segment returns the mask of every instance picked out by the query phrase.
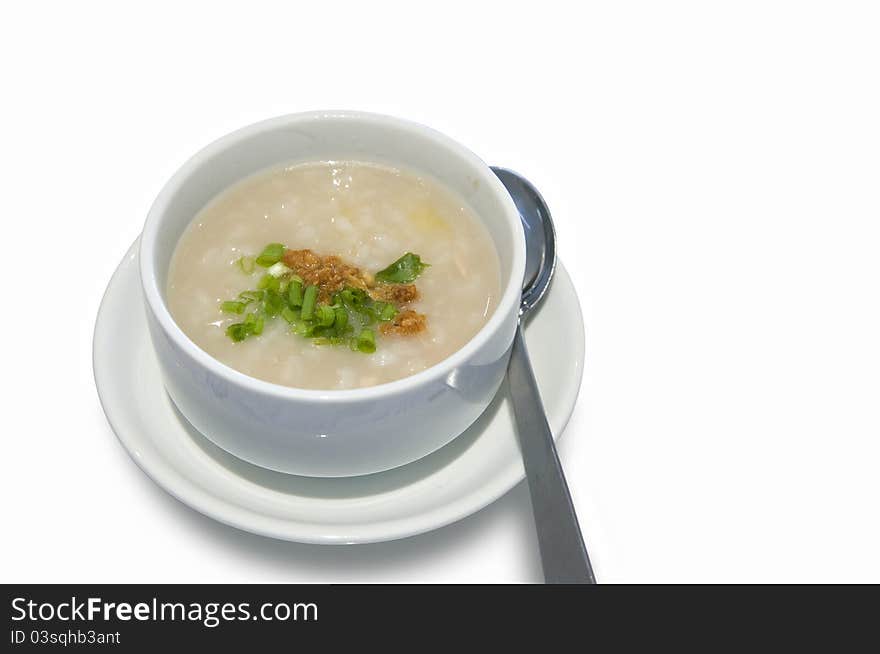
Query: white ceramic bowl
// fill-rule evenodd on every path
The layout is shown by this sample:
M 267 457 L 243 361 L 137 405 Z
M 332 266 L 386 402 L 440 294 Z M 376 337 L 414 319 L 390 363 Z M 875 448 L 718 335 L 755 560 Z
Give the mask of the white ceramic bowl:
M 477 156 L 442 134 L 415 123 L 380 115 L 333 111 L 289 115 L 254 124 L 221 138 L 191 158 L 163 188 L 148 215 L 141 241 L 139 261 L 149 327 L 168 394 L 184 417 L 204 435 L 225 450 L 256 465 L 298 475 L 329 477 L 374 473 L 411 462 L 438 449 L 460 434 L 482 413 L 498 389 L 505 372 L 517 318 L 525 258 L 524 236 L 516 208 L 502 184 Z M 377 386 L 350 390 L 307 390 L 281 386 L 247 376 L 223 364 L 196 346 L 173 321 L 166 304 L 165 292 L 170 259 L 179 238 L 196 213 L 217 194 L 239 180 L 265 168 L 287 162 L 348 158 L 381 162 L 430 173 L 463 196 L 487 227 L 501 260 L 502 297 L 490 320 L 463 348 L 436 365 L 409 377 Z

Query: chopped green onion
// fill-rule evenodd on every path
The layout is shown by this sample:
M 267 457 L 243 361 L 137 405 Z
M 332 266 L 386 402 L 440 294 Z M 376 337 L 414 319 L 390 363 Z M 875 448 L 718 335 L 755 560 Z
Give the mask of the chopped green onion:
M 225 301 L 220 304 L 221 311 L 228 313 L 241 314 L 244 312 L 246 304 L 242 302 L 236 301 Z
M 301 279 L 294 277 L 290 282 L 288 288 L 288 304 L 293 308 L 298 308 L 302 306 L 303 302 L 303 288 Z
M 320 337 L 314 338 L 312 342 L 317 345 L 337 345 L 342 343 L 346 340 L 344 338 L 336 336 L 330 336 L 324 337 Z
M 229 325 L 226 330 L 226 334 L 235 342 L 239 342 L 243 340 L 247 337 L 248 333 L 244 323 L 235 323 Z
M 265 292 L 259 290 L 257 291 L 247 291 L 241 292 L 238 296 L 240 300 L 246 304 L 255 301 L 260 301 L 264 298 Z
M 328 305 L 320 304 L 315 308 L 315 318 L 319 326 L 324 327 L 328 327 L 332 325 L 335 319 L 336 313 L 334 309 Z
M 314 312 L 318 291 L 317 286 L 311 285 L 305 289 L 302 304 L 301 315 L 304 320 L 310 320 L 314 317 Z
M 294 333 L 300 336 L 307 338 L 311 338 L 315 334 L 316 326 L 306 321 L 301 321 L 293 324 L 293 329 Z
M 253 273 L 255 264 L 255 257 L 251 256 L 241 256 L 236 262 L 239 267 L 244 274 L 249 274 Z
M 423 263 L 418 255 L 408 252 L 396 261 L 383 270 L 376 273 L 375 278 L 380 281 L 391 283 L 408 283 L 414 281 L 423 271 L 429 264 Z
M 280 313 L 281 317 L 285 319 L 288 323 L 292 324 L 296 323 L 299 319 L 298 313 L 289 307 L 284 307 Z
M 267 288 L 263 305 L 267 316 L 272 317 L 278 315 L 281 310 L 285 305 L 283 297 L 278 292 L 268 289 Z
M 280 261 L 279 261 L 269 267 L 267 273 L 277 278 L 281 277 L 292 270 Z
M 362 330 L 357 337 L 356 345 L 358 350 L 363 353 L 372 353 L 376 351 L 375 336 L 373 330 L 367 328 Z
M 247 315 L 244 322 L 242 325 L 247 334 L 259 335 L 262 333 L 264 326 L 264 314 L 255 312 Z
M 369 304 L 370 299 L 366 292 L 361 289 L 353 288 L 346 288 L 341 293 L 341 299 L 344 304 L 355 311 L 361 311 Z
M 338 334 L 343 334 L 348 324 L 348 312 L 342 307 L 338 307 L 334 309 L 335 315 L 334 325 Z
M 281 260 L 286 249 L 284 245 L 279 243 L 271 243 L 265 247 L 261 254 L 256 259 L 256 263 L 262 267 L 269 268 Z
M 388 321 L 394 318 L 397 314 L 397 308 L 391 303 L 377 303 L 376 310 L 378 319 L 382 321 Z
M 266 289 L 274 291 L 278 291 L 280 287 L 280 280 L 268 274 L 264 274 L 261 278 L 258 283 L 258 289 L 262 290 Z

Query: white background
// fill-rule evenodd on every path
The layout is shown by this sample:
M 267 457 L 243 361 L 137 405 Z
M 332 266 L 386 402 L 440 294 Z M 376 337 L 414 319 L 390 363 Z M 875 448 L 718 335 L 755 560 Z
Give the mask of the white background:
M 880 581 L 880 57 L 880 12 L 870 2 L 615 2 L 593 3 L 517 2 L 335 2 L 302 3 L 20 3 L 0 16 L 0 157 L 5 317 L 3 327 L 2 581 L 404 581 L 539 581 L 540 571 L 526 495 L 522 486 L 479 514 L 437 532 L 391 544 L 330 548 L 275 542 L 220 526 L 181 505 L 153 485 L 131 462 L 103 419 L 91 377 L 91 331 L 102 292 L 162 184 L 191 153 L 230 130 L 273 115 L 317 108 L 351 108 L 395 114 L 428 124 L 463 142 L 487 161 L 520 170 L 542 190 L 557 220 L 561 255 L 580 293 L 587 329 L 587 371 L 578 405 L 560 449 L 599 579 L 607 582 Z

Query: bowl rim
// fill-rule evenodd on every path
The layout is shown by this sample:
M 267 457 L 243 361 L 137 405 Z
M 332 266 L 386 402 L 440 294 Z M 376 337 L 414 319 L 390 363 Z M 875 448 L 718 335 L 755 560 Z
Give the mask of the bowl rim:
M 366 401 L 410 391 L 414 388 L 443 379 L 477 353 L 504 324 L 510 315 L 518 316 L 522 280 L 525 270 L 525 237 L 519 214 L 509 193 L 487 164 L 470 150 L 439 131 L 414 121 L 376 113 L 346 110 L 318 110 L 284 115 L 263 120 L 238 129 L 215 140 L 190 157 L 163 186 L 148 212 L 139 245 L 139 274 L 147 306 L 165 334 L 178 349 L 216 376 L 233 385 L 244 387 L 257 394 L 291 400 L 330 401 Z M 198 168 L 234 144 L 260 133 L 299 123 L 325 120 L 350 120 L 393 127 L 418 134 L 466 161 L 480 173 L 481 181 L 500 199 L 512 238 L 511 272 L 492 316 L 465 345 L 434 365 L 407 377 L 376 385 L 351 389 L 307 389 L 282 385 L 250 376 L 229 366 L 202 349 L 183 332 L 171 315 L 160 290 L 154 264 L 155 242 L 160 231 L 161 220 L 173 196 Z

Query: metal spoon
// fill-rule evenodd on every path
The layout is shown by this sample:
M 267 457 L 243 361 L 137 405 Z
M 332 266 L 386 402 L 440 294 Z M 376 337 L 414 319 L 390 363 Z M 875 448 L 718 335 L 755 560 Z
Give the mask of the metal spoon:
M 537 533 L 545 583 L 596 583 L 589 559 L 528 356 L 522 329 L 523 319 L 542 299 L 550 285 L 556 264 L 555 231 L 547 205 L 535 187 L 520 175 L 507 169 L 491 168 L 510 193 L 521 217 L 526 236 L 526 266 L 520 312 L 520 320 L 516 331 L 508 371 L 508 376 L 519 440 L 524 462 Z

